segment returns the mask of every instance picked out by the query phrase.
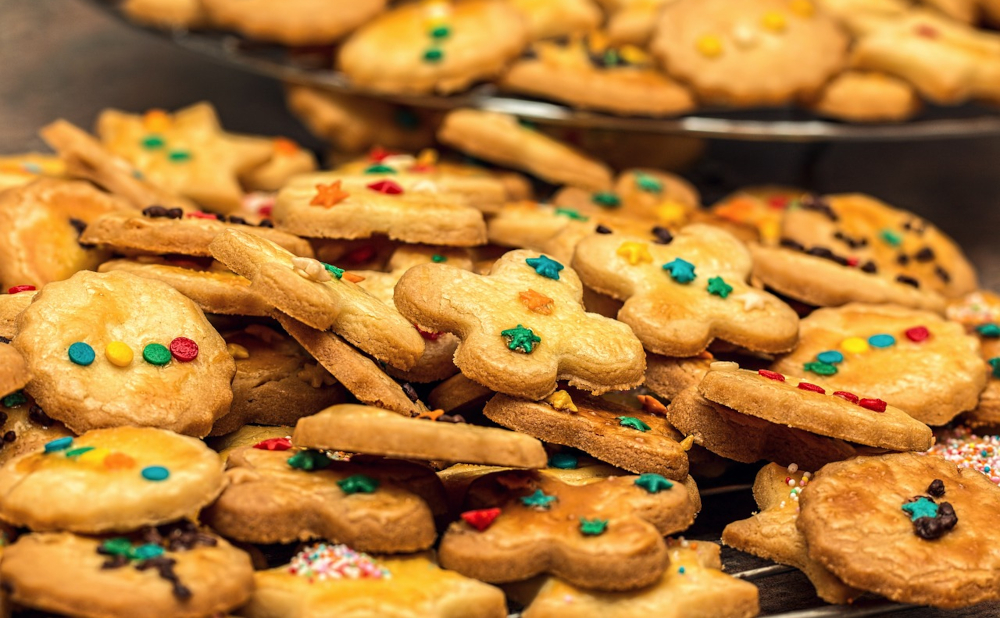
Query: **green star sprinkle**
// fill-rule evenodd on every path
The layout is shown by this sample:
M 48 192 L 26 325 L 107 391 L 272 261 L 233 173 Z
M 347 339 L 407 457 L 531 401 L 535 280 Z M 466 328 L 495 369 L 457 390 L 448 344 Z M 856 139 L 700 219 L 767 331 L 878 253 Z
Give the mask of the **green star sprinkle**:
M 365 169 L 364 174 L 395 174 L 396 170 L 389 166 L 381 164 L 374 164 Z
M 580 532 L 585 536 L 598 536 L 602 534 L 606 531 L 608 524 L 608 520 L 604 519 L 592 519 L 580 518 Z
M 882 240 L 891 246 L 896 247 L 900 246 L 902 243 L 902 236 L 898 233 L 889 229 L 884 229 L 879 233 Z
M 371 494 L 378 488 L 380 484 L 378 480 L 362 474 L 356 474 L 336 482 L 344 493 L 349 495 L 357 493 L 362 493 Z
M 584 222 L 589 220 L 589 216 L 582 215 L 577 211 L 573 209 L 567 208 L 555 208 L 555 214 L 565 216 L 573 220 L 580 221 Z
M 673 487 L 673 483 L 661 475 L 653 473 L 647 473 L 639 476 L 633 483 L 651 493 L 656 494 L 663 490 L 668 490 Z
M 707 291 L 711 294 L 716 295 L 724 299 L 732 292 L 733 288 L 724 281 L 722 277 L 713 277 L 708 279 Z
M 680 258 L 676 258 L 670 262 L 665 264 L 661 267 L 668 272 L 674 281 L 681 283 L 688 283 L 692 281 L 696 278 L 695 269 L 695 265 Z
M 995 323 L 986 323 L 976 327 L 976 330 L 980 336 L 988 338 L 1000 338 L 1000 327 Z
M 507 340 L 507 347 L 512 351 L 520 351 L 526 354 L 530 354 L 534 348 L 534 344 L 541 343 L 541 338 L 535 335 L 532 330 L 525 328 L 519 323 L 516 328 L 505 330 L 501 332 L 501 336 Z
M 433 254 L 430 260 L 434 263 L 441 263 L 446 262 L 448 258 L 446 256 L 438 254 Z
M 563 452 L 553 453 L 548 462 L 549 467 L 560 469 L 576 469 L 578 466 L 578 457 L 571 453 Z
M 914 501 L 902 504 L 902 510 L 910 516 L 911 521 L 915 521 L 926 516 L 932 518 L 937 516 L 938 512 L 938 505 L 924 496 Z
M 647 174 L 637 173 L 635 176 L 635 181 L 638 188 L 643 191 L 653 193 L 660 193 L 663 189 L 663 185 L 661 181 L 654 177 Z
M 592 193 L 591 200 L 594 204 L 607 208 L 613 208 L 621 206 L 621 200 L 615 193 L 607 191 Z
M 838 371 L 835 365 L 818 361 L 816 362 L 811 362 L 805 363 L 803 367 L 805 371 L 812 372 L 818 375 L 825 376 L 835 375 Z
M 645 423 L 636 417 L 622 416 L 617 417 L 621 427 L 625 427 L 643 432 L 649 431 L 651 428 Z
M 345 271 L 345 270 L 329 264 L 322 263 L 324 267 L 331 275 L 337 279 L 341 279 Z
M 536 273 L 544 277 L 559 281 L 560 276 L 559 273 L 565 268 L 562 264 L 542 254 L 539 258 L 528 258 L 525 260 L 528 265 L 534 269 Z
M 423 55 L 423 60 L 427 62 L 434 63 L 439 62 L 443 59 L 444 53 L 440 48 L 430 48 L 425 51 Z
M 308 449 L 299 452 L 291 456 L 286 462 L 293 468 L 308 471 L 320 470 L 328 467 L 332 461 L 324 452 Z
M 520 498 L 521 502 L 526 506 L 546 510 L 550 508 L 551 503 L 555 501 L 558 498 L 546 494 L 540 489 L 536 489 L 534 493 Z

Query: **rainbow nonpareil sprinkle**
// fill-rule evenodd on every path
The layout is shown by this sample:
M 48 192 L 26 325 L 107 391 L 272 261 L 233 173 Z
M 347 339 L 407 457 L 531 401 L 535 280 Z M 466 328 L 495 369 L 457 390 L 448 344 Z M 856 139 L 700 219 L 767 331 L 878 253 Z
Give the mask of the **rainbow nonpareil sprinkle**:
M 937 442 L 928 452 L 942 457 L 956 464 L 961 467 L 974 469 L 984 474 L 994 483 L 1000 485 L 1000 435 L 977 435 L 967 427 L 961 426 L 940 434 Z
M 287 568 L 288 572 L 311 581 L 333 579 L 387 579 L 392 577 L 388 569 L 380 565 L 369 555 L 352 549 L 342 544 L 333 545 L 325 543 L 310 545 L 293 557 Z

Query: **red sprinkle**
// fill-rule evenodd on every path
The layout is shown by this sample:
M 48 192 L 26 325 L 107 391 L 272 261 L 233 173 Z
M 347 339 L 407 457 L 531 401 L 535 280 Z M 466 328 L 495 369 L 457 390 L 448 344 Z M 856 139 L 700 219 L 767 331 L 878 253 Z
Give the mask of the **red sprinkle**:
M 186 216 L 190 218 L 194 218 L 212 220 L 218 220 L 218 216 L 214 214 L 210 213 L 194 211 L 186 214 Z
M 259 207 L 258 211 L 259 215 L 265 218 L 270 218 L 272 214 L 273 210 L 273 205 L 267 205 Z
M 441 332 L 436 332 L 426 331 L 422 330 L 419 326 L 414 325 L 415 328 L 424 340 L 435 341 L 437 340 L 445 333 Z
M 806 382 L 800 382 L 797 387 L 798 388 L 804 390 L 824 394 L 827 392 L 822 387 Z
M 371 183 L 365 186 L 369 189 L 381 193 L 391 195 L 398 195 L 403 193 L 403 188 L 397 183 L 391 180 L 386 179 Z
M 36 287 L 32 285 L 18 285 L 12 287 L 8 289 L 8 294 L 16 294 L 21 292 L 34 291 L 36 290 Z
M 783 195 L 775 195 L 768 198 L 767 202 L 770 207 L 776 209 L 786 209 L 790 201 L 790 197 Z
M 417 163 L 410 167 L 409 171 L 416 173 L 426 173 L 433 172 L 435 168 L 433 165 L 425 164 L 421 164 Z
M 859 400 L 858 396 L 852 393 L 845 391 L 834 391 L 833 395 L 844 399 L 854 404 L 858 404 Z
M 925 24 L 921 24 L 916 26 L 915 30 L 918 35 L 924 37 L 933 39 L 938 37 L 938 31 L 930 25 Z
M 461 518 L 471 526 L 481 532 L 487 529 L 501 513 L 501 508 L 489 508 L 477 510 L 468 511 L 461 514 Z
M 370 151 L 368 156 L 370 161 L 374 163 L 380 163 L 393 154 L 392 152 L 383 148 L 379 146 L 374 146 Z
M 169 346 L 169 349 L 174 358 L 180 362 L 189 362 L 195 360 L 199 353 L 198 345 L 193 340 L 183 337 L 179 337 L 172 340 Z
M 779 373 L 764 369 L 758 370 L 758 374 L 763 377 L 781 382 L 785 382 L 785 377 Z
M 885 401 L 875 398 L 863 398 L 857 403 L 862 407 L 880 413 L 885 412 L 887 405 Z
M 921 342 L 927 339 L 930 335 L 929 330 L 924 326 L 917 326 L 906 330 L 905 334 L 907 338 L 914 342 Z
M 357 264 L 367 262 L 373 258 L 376 254 L 376 249 L 370 245 L 365 245 L 351 251 L 344 256 L 343 261 L 353 264 Z
M 859 258 L 852 256 L 847 258 L 847 260 L 848 266 L 855 267 L 857 266 L 859 262 Z
M 289 438 L 283 437 L 267 439 L 257 443 L 252 447 L 255 449 L 273 451 L 284 451 L 292 449 L 292 444 Z

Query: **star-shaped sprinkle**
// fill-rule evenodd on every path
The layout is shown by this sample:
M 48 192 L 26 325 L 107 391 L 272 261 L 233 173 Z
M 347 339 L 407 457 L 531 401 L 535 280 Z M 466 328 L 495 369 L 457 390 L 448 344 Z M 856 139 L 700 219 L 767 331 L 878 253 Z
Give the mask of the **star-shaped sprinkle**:
M 727 284 L 722 277 L 713 277 L 708 280 L 707 291 L 711 294 L 716 295 L 724 299 L 732 292 L 733 287 Z
M 369 494 L 374 493 L 380 484 L 378 480 L 362 474 L 356 474 L 336 482 L 344 493 L 349 495 L 357 493 L 364 493 Z
M 559 273 L 565 268 L 562 264 L 544 255 L 534 258 L 526 258 L 526 263 L 534 269 L 536 273 L 544 277 L 558 281 L 560 277 Z
M 633 241 L 625 241 L 619 247 L 616 252 L 617 255 L 625 258 L 632 266 L 642 263 L 650 263 L 653 259 L 646 244 Z
M 634 484 L 646 490 L 647 492 L 655 494 L 661 491 L 673 488 L 673 483 L 661 475 L 653 473 L 647 473 L 639 476 L 634 482 Z
M 386 179 L 368 184 L 365 186 L 370 190 L 389 195 L 398 195 L 404 192 L 403 188 L 399 184 L 394 181 Z
M 589 519 L 580 517 L 580 532 L 585 536 L 598 536 L 602 534 L 606 531 L 608 524 L 608 519 Z
M 564 390 L 557 390 L 543 400 L 549 403 L 554 409 L 573 412 L 577 412 L 578 410 L 569 393 Z
M 293 468 L 308 471 L 320 470 L 329 467 L 332 461 L 325 453 L 315 450 L 303 450 L 291 456 L 286 462 Z
M 535 335 L 532 330 L 524 327 L 519 323 L 516 328 L 505 330 L 501 332 L 501 336 L 507 340 L 507 348 L 513 351 L 520 351 L 526 354 L 530 354 L 534 348 L 534 344 L 541 343 L 541 338 Z
M 635 417 L 623 416 L 619 416 L 618 419 L 620 426 L 644 432 L 649 431 L 650 427 L 646 423 Z
M 696 278 L 694 264 L 680 258 L 676 258 L 670 262 L 665 264 L 661 267 L 668 272 L 674 281 L 681 283 L 688 283 L 692 281 Z
M 348 198 L 350 194 L 341 188 L 341 181 L 339 180 L 328 184 L 316 184 L 316 190 L 317 192 L 310 202 L 310 205 L 330 208 Z
M 1000 327 L 995 323 L 985 323 L 987 324 L 982 324 L 976 327 L 976 330 L 980 336 L 987 338 L 1000 338 Z
M 551 503 L 556 500 L 556 496 L 546 495 L 541 489 L 537 489 L 531 495 L 525 496 L 520 499 L 523 505 L 534 508 L 546 510 L 550 508 Z
M 762 309 L 765 307 L 764 296 L 756 291 L 750 290 L 749 291 L 733 296 L 733 299 L 742 302 L 745 311 L 751 311 L 757 309 Z
M 489 508 L 463 512 L 460 516 L 464 521 L 477 530 L 481 532 L 489 528 L 501 512 L 501 508 Z
M 928 498 L 921 497 L 916 500 L 902 504 L 902 510 L 908 514 L 912 521 L 926 517 L 932 518 L 937 516 L 938 512 L 938 505 Z
M 519 298 L 524 305 L 531 311 L 544 315 L 550 315 L 552 312 L 553 299 L 532 289 L 528 289 L 519 293 Z
M 996 378 L 1000 378 L 1000 357 L 994 357 L 987 361 L 992 369 L 992 375 Z

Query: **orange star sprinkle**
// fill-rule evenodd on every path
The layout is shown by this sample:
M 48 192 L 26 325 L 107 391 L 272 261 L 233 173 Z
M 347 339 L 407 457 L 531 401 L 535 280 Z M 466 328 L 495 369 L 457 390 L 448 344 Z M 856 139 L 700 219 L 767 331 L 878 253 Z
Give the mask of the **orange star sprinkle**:
M 148 132 L 155 133 L 163 132 L 169 128 L 171 123 L 170 117 L 164 110 L 154 109 L 145 113 L 143 117 L 143 123 L 144 127 Z
M 344 272 L 341 279 L 354 283 L 358 283 L 364 281 L 365 277 L 348 272 Z
M 310 202 L 310 205 L 319 206 L 330 208 L 347 198 L 351 194 L 341 189 L 341 180 L 328 184 L 316 184 L 317 193 Z
M 546 296 L 532 289 L 519 293 L 519 297 L 522 303 L 531 311 L 545 315 L 550 315 L 552 312 L 552 307 L 553 299 Z
M 284 155 L 293 155 L 299 151 L 299 146 L 293 141 L 289 139 L 280 137 L 274 139 L 273 145 L 276 153 Z
M 667 408 L 662 403 L 653 397 L 648 395 L 638 395 L 637 398 L 642 405 L 645 412 L 662 416 L 666 416 Z
M 441 416 L 445 413 L 443 409 L 437 409 L 432 411 L 422 412 L 415 418 L 420 419 L 427 419 L 435 421 Z

